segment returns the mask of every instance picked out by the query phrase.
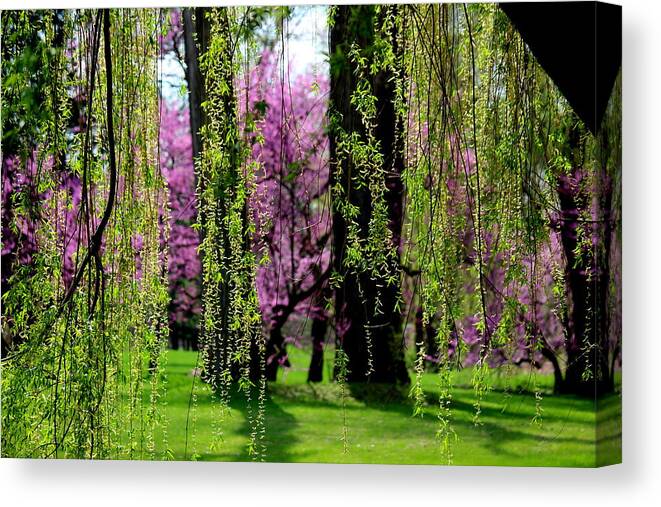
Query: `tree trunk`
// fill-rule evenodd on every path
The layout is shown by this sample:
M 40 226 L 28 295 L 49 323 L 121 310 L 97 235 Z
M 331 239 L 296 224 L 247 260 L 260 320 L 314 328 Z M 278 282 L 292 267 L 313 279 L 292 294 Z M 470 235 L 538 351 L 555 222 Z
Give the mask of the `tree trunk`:
M 557 189 L 561 211 L 559 225 L 561 240 L 566 261 L 565 274 L 567 301 L 567 312 L 565 317 L 567 365 L 562 383 L 556 390 L 563 393 L 594 397 L 613 391 L 614 385 L 609 366 L 608 333 L 608 293 L 610 278 L 610 254 L 612 234 L 611 206 L 612 202 L 612 187 L 605 173 L 600 188 L 592 189 L 592 182 L 584 182 L 581 169 L 575 169 L 567 176 L 559 175 Z M 590 236 L 592 248 L 584 249 L 579 243 L 581 227 Z M 596 214 L 592 212 L 594 190 L 598 193 Z M 579 145 L 578 132 L 572 132 L 573 146 Z M 591 217 L 594 223 L 586 224 L 581 222 L 586 216 Z
M 355 382 L 409 383 L 409 377 L 405 366 L 401 333 L 402 319 L 397 307 L 399 284 L 386 284 L 381 280 L 375 280 L 367 273 L 356 273 L 345 268 L 347 224 L 341 213 L 334 207 L 333 214 L 334 256 L 334 270 L 343 275 L 343 282 L 335 291 L 336 330 L 339 343 L 348 357 L 348 381 Z M 330 39 L 331 69 L 330 95 L 332 107 L 340 116 L 340 126 L 345 133 L 358 133 L 365 141 L 365 134 L 359 115 L 351 103 L 351 96 L 357 85 L 355 66 L 348 56 L 352 43 L 363 49 L 373 46 L 377 20 L 374 6 L 337 6 Z M 385 159 L 386 179 L 386 203 L 394 245 L 398 258 L 402 224 L 402 198 L 403 144 L 401 124 L 394 109 L 395 84 L 389 75 L 382 71 L 372 77 L 372 92 L 377 100 L 377 113 L 375 135 Z M 367 238 L 372 209 L 371 195 L 366 188 L 353 188 L 351 178 L 353 163 L 345 157 L 338 163 L 338 149 L 336 133 L 330 131 L 331 187 L 337 184 L 341 185 L 346 198 L 360 210 L 356 220 L 361 238 Z M 375 315 L 378 301 L 383 310 Z M 390 267 L 399 272 L 399 261 L 396 266 Z M 367 337 L 366 330 L 370 330 L 371 337 Z
M 213 186 L 213 197 L 216 201 L 212 210 L 199 209 L 200 238 L 203 242 L 209 227 L 215 227 L 218 238 L 215 244 L 209 246 L 204 255 L 211 255 L 218 263 L 220 259 L 227 260 L 231 253 L 230 233 L 224 223 L 230 211 L 232 195 L 236 186 L 242 184 L 240 173 L 239 132 L 233 70 L 232 65 L 222 64 L 232 61 L 233 51 L 229 44 L 224 45 L 219 60 L 209 61 L 209 66 L 216 66 L 202 77 L 200 69 L 200 59 L 210 48 L 211 26 L 207 8 L 196 8 L 194 24 L 195 32 L 194 44 L 189 48 L 192 55 L 196 43 L 197 58 L 191 60 L 192 65 L 187 73 L 191 81 L 191 127 L 195 130 L 194 122 L 199 120 L 202 126 L 208 126 L 218 131 L 214 134 L 228 143 L 223 147 L 227 165 L 221 177 L 202 176 L 204 184 Z M 209 292 L 212 296 L 203 302 L 203 312 L 212 312 L 217 320 L 216 328 L 206 337 L 205 350 L 205 377 L 215 386 L 221 385 L 221 377 L 229 371 L 234 379 L 240 376 L 240 368 L 235 359 L 237 340 L 230 324 L 230 307 L 233 297 L 245 297 L 243 289 L 234 282 L 225 263 L 220 263 L 220 278 L 203 286 L 202 294 Z M 220 8 L 214 29 L 228 42 L 232 35 L 228 8 Z M 193 131 L 198 136 L 200 153 L 204 159 L 204 150 L 216 148 L 213 146 L 205 146 L 199 129 Z M 250 239 L 246 233 L 247 225 L 243 215 L 244 241 L 242 245 L 246 250 L 250 248 Z M 212 95 L 215 108 L 205 110 L 202 106 Z M 190 11 L 186 11 L 185 26 L 191 27 Z M 198 172 L 204 172 L 206 168 L 202 164 Z M 206 260 L 202 256 L 201 260 L 203 268 Z M 185 36 L 190 40 L 190 33 Z
M 203 121 L 203 111 L 201 106 L 204 94 L 204 85 L 199 66 L 199 55 L 208 49 L 208 37 L 209 31 L 205 15 L 205 8 L 183 8 L 186 75 L 188 90 L 189 113 L 192 141 L 193 160 L 196 161 L 201 151 L 201 142 L 200 131 Z M 195 11 L 195 19 L 192 18 Z
M 313 319 L 311 331 L 312 341 L 312 353 L 311 360 L 308 372 L 308 382 L 320 382 L 323 380 L 324 348 L 325 337 L 328 325 L 327 324 L 327 318 L 318 316 Z
M 183 8 L 186 79 L 188 90 L 189 116 L 192 144 L 193 165 L 198 160 L 202 149 L 202 143 L 200 131 L 204 121 L 204 115 L 202 104 L 205 95 L 203 78 L 200 69 L 199 55 L 203 53 L 208 49 L 209 39 L 209 26 L 205 15 L 207 8 Z M 191 333 L 186 336 L 186 340 L 190 343 L 190 350 L 198 350 L 199 344 L 199 338 L 198 333 Z M 201 273 L 195 281 L 200 296 L 203 292 L 202 279 Z M 197 189 L 197 171 L 195 171 L 195 186 Z M 198 234 L 201 241 L 203 231 L 199 229 Z
M 423 308 L 419 305 L 416 311 L 415 324 L 416 355 L 420 353 L 420 350 L 417 344 L 423 344 L 426 357 L 425 359 L 427 366 L 430 361 L 432 364 L 431 368 L 434 372 L 438 370 L 438 360 L 440 357 L 438 344 L 435 330 L 431 322 L 430 322 L 425 325 L 423 323 Z
M 284 342 L 284 338 L 282 334 L 282 329 L 287 319 L 281 320 L 274 324 L 270 332 L 269 339 L 266 346 L 266 364 L 265 368 L 266 380 L 274 382 L 277 380 L 277 373 L 280 366 L 290 366 L 287 356 L 286 348 Z

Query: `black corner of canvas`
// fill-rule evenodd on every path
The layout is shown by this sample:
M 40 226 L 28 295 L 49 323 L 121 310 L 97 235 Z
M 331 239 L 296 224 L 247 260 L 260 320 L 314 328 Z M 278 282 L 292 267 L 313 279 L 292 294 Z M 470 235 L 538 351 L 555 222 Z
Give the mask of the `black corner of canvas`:
M 500 3 L 501 7 L 518 30 L 540 64 L 544 68 L 581 119 L 593 134 L 598 133 L 621 62 L 622 51 L 621 6 L 598 2 L 522 2 L 518 3 Z

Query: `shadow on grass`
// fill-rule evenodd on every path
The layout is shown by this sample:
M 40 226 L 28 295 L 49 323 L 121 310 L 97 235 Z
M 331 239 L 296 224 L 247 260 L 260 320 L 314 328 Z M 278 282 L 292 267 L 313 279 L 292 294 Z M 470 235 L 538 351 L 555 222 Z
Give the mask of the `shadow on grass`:
M 408 388 L 382 384 L 354 383 L 348 385 L 349 397 L 348 409 L 355 408 L 357 402 L 361 406 L 382 410 L 399 412 L 411 416 L 413 412 L 413 403 L 408 394 Z M 308 406 L 327 407 L 341 405 L 340 388 L 331 384 L 316 386 L 309 384 L 287 386 L 273 383 L 269 388 L 272 395 L 294 404 L 304 404 Z M 545 412 L 544 419 L 550 422 L 566 422 L 587 423 L 594 413 L 583 398 L 571 396 L 548 395 L 542 399 L 541 404 Z M 491 392 L 482 399 L 481 413 L 483 417 L 505 417 L 531 421 L 532 415 L 522 410 L 525 405 L 535 401 L 532 393 L 520 394 L 512 393 L 508 401 L 497 393 Z M 451 410 L 472 415 L 476 411 L 473 401 L 462 401 L 463 398 L 473 398 L 472 390 L 456 388 L 451 404 Z M 430 390 L 424 391 L 426 406 L 433 407 L 438 406 L 438 392 Z
M 265 430 L 263 438 L 259 440 L 258 445 L 264 444 L 266 451 L 266 461 L 291 462 L 296 461 L 288 450 L 290 446 L 298 441 L 297 435 L 298 423 L 295 417 L 285 410 L 267 393 L 264 407 L 265 411 Z M 206 461 L 238 461 L 243 462 L 260 461 L 259 455 L 250 455 L 249 448 L 250 435 L 255 431 L 254 422 L 258 407 L 257 402 L 259 393 L 255 390 L 251 393 L 251 401 L 249 405 L 244 394 L 235 389 L 230 402 L 230 409 L 242 415 L 242 424 L 231 431 L 232 435 L 246 439 L 239 453 L 231 452 L 220 452 L 205 453 L 201 458 Z M 213 403 L 209 396 L 205 403 Z
M 425 418 L 412 418 L 413 408 L 408 389 L 370 383 L 349 385 L 343 401 L 340 386 L 334 383 L 314 384 L 286 384 L 278 382 L 269 384 L 265 410 L 265 430 L 266 462 L 340 462 L 441 464 L 444 459 L 432 449 L 437 445 L 434 438 L 438 425 L 436 410 L 438 403 L 438 390 L 433 386 L 425 386 Z M 460 439 L 456 447 L 457 455 L 456 464 L 554 465 L 587 466 L 594 462 L 595 437 L 594 432 L 595 418 L 594 405 L 589 400 L 568 396 L 544 395 L 541 405 L 544 410 L 542 428 L 530 423 L 536 411 L 534 394 L 493 390 L 485 395 L 482 401 L 479 426 L 472 424 L 475 411 L 473 389 L 458 387 L 453 390 L 452 411 L 452 424 Z M 230 407 L 236 418 L 224 428 L 227 442 L 216 450 L 201 449 L 202 460 L 237 461 L 251 461 L 247 446 L 252 428 L 248 418 L 249 411 L 244 396 L 235 390 Z M 351 450 L 348 459 L 343 454 L 339 437 L 342 432 L 341 406 L 345 403 Z M 211 412 L 212 396 L 207 392 L 197 398 L 198 410 Z M 604 447 L 610 446 L 603 441 L 615 440 L 614 429 L 609 428 L 600 435 Z M 174 403 L 184 408 L 189 390 L 183 389 Z M 617 395 L 604 404 L 609 408 L 619 405 Z M 185 373 L 183 361 L 172 368 Z M 190 375 L 172 383 L 190 383 Z
M 493 405 L 502 400 L 494 400 L 495 395 L 489 394 L 483 401 L 478 425 L 473 424 L 474 403 L 454 397 L 451 405 L 453 413 L 453 424 L 458 434 L 467 435 L 475 432 L 479 433 L 478 445 L 494 454 L 511 457 L 511 465 L 516 465 L 522 454 L 511 450 L 524 446 L 531 452 L 543 452 L 547 444 L 577 445 L 586 447 L 595 446 L 595 439 L 563 433 L 567 424 L 587 426 L 594 424 L 584 399 L 568 396 L 547 396 L 542 402 L 542 406 L 547 413 L 543 418 L 543 425 L 554 424 L 560 426 L 559 430 L 551 432 L 547 429 L 543 430 L 532 421 L 534 399 L 522 400 L 520 395 L 512 395 L 513 399 L 505 409 Z M 347 412 L 357 414 L 366 409 L 376 410 L 380 412 L 395 415 L 398 420 L 411 420 L 413 408 L 406 389 L 374 384 L 350 384 L 349 389 L 350 395 L 346 408 Z M 336 398 L 338 389 L 334 389 L 330 386 L 292 386 L 272 385 L 271 389 L 273 396 L 288 406 L 303 406 L 309 409 L 334 408 L 341 408 L 341 400 Z M 410 432 L 428 431 L 430 423 L 435 425 L 432 403 L 427 413 L 432 416 L 427 424 L 420 426 L 410 426 Z M 428 400 L 438 401 L 436 393 L 426 392 Z M 269 456 L 269 460 L 278 461 L 287 459 L 280 456 Z M 374 433 L 384 428 L 373 428 Z M 524 404 L 529 411 L 522 410 Z M 463 397 L 471 396 L 465 392 Z M 350 419 L 356 420 L 359 416 Z

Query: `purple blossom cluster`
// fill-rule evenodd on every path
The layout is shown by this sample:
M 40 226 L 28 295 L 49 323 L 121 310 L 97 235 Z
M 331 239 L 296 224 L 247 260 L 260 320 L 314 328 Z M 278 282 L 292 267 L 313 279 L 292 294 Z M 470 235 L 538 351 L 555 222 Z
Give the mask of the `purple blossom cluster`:
M 64 286 L 68 286 L 74 275 L 76 252 L 80 243 L 86 241 L 86 230 L 79 227 L 79 213 L 82 194 L 82 187 L 79 177 L 69 172 L 62 172 L 54 175 L 55 180 L 44 189 L 39 189 L 52 170 L 52 157 L 40 162 L 38 151 L 36 150 L 23 161 L 19 156 L 4 156 L 2 162 L 2 282 L 3 292 L 7 291 L 9 280 L 19 267 L 28 267 L 32 264 L 34 255 L 40 250 L 43 237 L 40 233 L 40 226 L 47 221 L 54 224 L 58 249 L 61 253 L 61 269 Z
M 249 108 L 258 116 L 258 127 L 264 142 L 253 145 L 253 157 L 261 163 L 255 196 L 256 206 L 260 209 L 262 239 L 267 247 L 270 261 L 259 268 L 257 282 L 261 311 L 267 328 L 281 323 L 291 312 L 305 319 L 323 315 L 325 311 L 312 288 L 329 267 L 330 261 L 329 239 L 331 224 L 328 196 L 328 139 L 325 132 L 328 88 L 328 77 L 308 72 L 293 76 L 288 65 L 283 67 L 278 54 L 265 50 L 248 79 Z
M 171 300 L 169 319 L 171 325 L 181 326 L 190 328 L 194 327 L 201 310 L 199 278 L 201 266 L 197 250 L 199 245 L 199 236 L 193 225 L 196 221 L 197 211 L 195 191 L 195 179 L 192 150 L 192 142 L 188 109 L 176 103 L 162 102 L 161 107 L 160 144 L 160 159 L 162 170 L 167 182 L 170 194 L 170 228 L 168 267 Z

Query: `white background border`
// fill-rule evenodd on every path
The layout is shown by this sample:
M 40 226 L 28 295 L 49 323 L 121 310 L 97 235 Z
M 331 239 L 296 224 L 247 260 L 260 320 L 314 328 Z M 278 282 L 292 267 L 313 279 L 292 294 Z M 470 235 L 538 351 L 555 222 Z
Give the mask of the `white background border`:
M 661 123 L 661 1 L 621 0 L 623 7 L 624 207 L 624 465 L 595 470 L 460 467 L 197 463 L 52 461 L 0 459 L 0 505 L 143 506 L 254 505 L 359 506 L 386 505 L 408 506 L 465 505 L 559 507 L 600 505 L 624 507 L 657 505 L 661 497 L 660 407 L 661 315 L 660 286 L 661 246 L 661 181 L 660 177 Z M 209 5 L 223 0 L 67 1 L 2 0 L 2 8 L 31 8 L 121 6 Z M 256 0 L 261 4 L 280 4 L 284 1 Z

